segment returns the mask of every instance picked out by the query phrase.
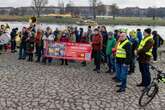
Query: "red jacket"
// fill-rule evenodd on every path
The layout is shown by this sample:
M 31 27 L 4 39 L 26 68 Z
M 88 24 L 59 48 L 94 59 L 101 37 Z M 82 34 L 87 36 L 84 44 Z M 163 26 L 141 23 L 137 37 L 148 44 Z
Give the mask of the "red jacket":
M 94 36 L 93 37 L 92 41 L 93 39 L 92 44 L 92 46 L 94 51 L 101 51 L 102 49 L 102 40 L 103 40 L 101 35 L 99 34 L 98 34 Z
M 80 43 L 89 43 L 87 40 L 87 36 L 82 36 L 80 40 Z
M 42 34 L 42 32 L 37 32 L 35 38 L 35 42 L 37 46 L 40 42 Z

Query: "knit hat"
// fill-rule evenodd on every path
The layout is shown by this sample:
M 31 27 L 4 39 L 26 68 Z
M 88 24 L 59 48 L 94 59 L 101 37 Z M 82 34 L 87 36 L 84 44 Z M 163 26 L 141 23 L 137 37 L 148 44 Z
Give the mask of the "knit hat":
M 151 30 L 152 32 L 151 28 L 148 28 L 143 31 L 149 34 L 151 34 Z

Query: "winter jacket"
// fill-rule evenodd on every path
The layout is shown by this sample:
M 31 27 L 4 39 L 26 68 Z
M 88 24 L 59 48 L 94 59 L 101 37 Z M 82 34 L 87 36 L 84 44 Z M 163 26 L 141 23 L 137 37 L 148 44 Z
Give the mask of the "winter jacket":
M 92 39 L 93 40 L 92 43 L 93 51 L 95 52 L 103 50 L 102 49 L 102 40 L 103 40 L 101 35 L 99 34 L 95 35 L 94 35 Z
M 116 38 L 115 40 L 114 35 L 111 39 L 110 37 L 107 42 L 106 55 L 111 55 L 112 53 L 112 48 L 114 48 L 116 44 Z
M 142 39 L 142 35 L 143 37 L 142 32 L 137 32 L 138 43 L 140 43 Z
M 143 48 L 137 51 L 138 59 L 139 62 L 142 63 L 149 63 L 149 62 L 151 58 L 150 56 L 145 54 L 147 52 L 152 48 L 154 43 L 153 39 L 151 39 L 147 41 Z

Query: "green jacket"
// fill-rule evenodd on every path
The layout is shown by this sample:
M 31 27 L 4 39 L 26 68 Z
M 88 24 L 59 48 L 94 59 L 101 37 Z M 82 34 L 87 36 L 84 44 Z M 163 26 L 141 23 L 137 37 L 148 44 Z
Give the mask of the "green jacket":
M 107 42 L 106 55 L 111 55 L 112 53 L 112 48 L 114 48 L 116 44 L 116 38 L 115 40 L 114 35 L 111 39 L 110 37 Z

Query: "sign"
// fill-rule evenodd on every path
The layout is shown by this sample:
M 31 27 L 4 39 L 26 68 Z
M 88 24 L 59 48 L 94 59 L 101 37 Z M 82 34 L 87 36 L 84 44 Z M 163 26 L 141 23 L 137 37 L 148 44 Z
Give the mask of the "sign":
M 9 42 L 11 39 L 10 34 L 9 33 L 5 33 L 1 35 L 0 38 L 0 45 L 3 45 L 9 43 Z
M 85 61 L 89 61 L 89 63 L 92 59 L 91 55 L 92 53 L 92 48 L 90 44 L 76 43 L 59 43 L 52 41 L 45 41 L 45 57 L 48 57 L 58 59 L 65 59 L 72 60 Z

